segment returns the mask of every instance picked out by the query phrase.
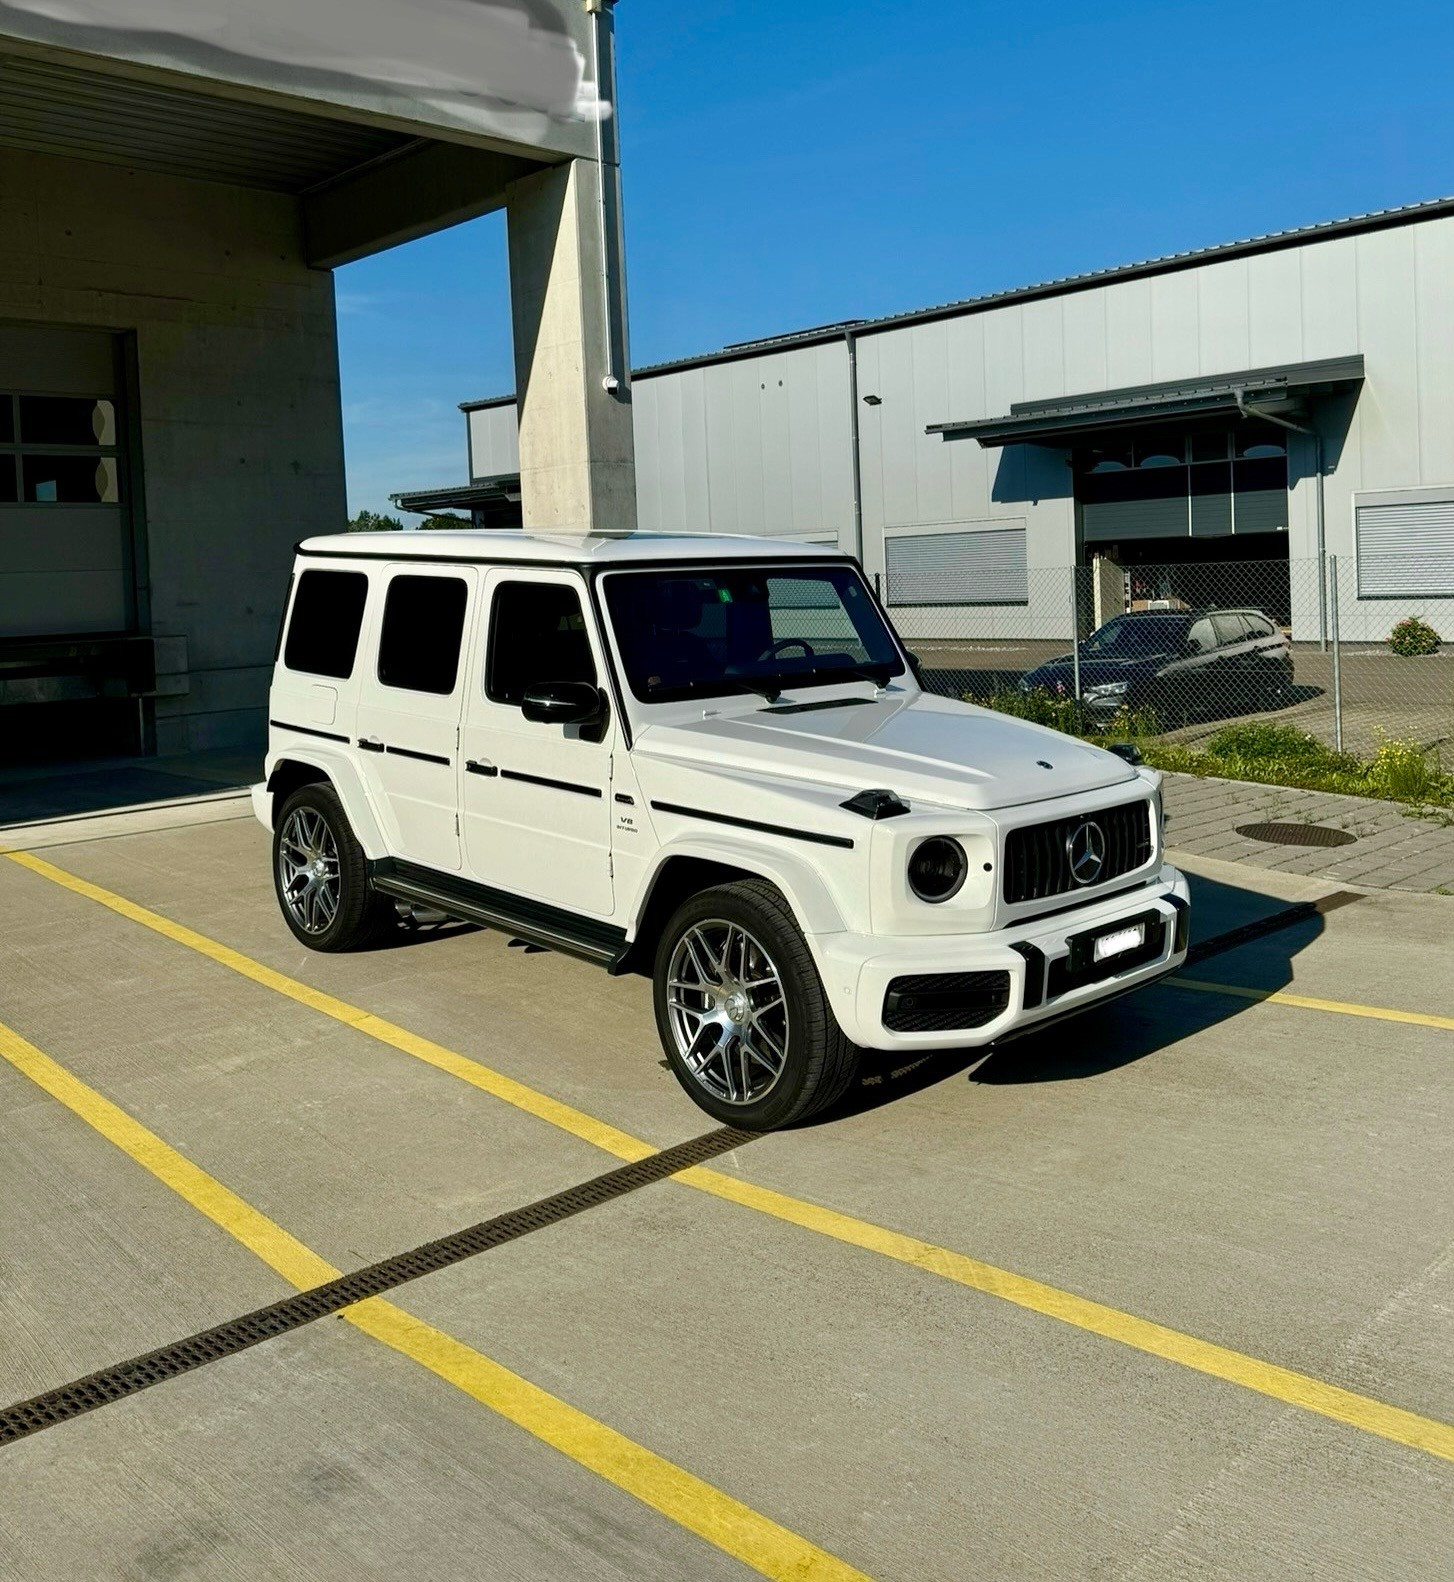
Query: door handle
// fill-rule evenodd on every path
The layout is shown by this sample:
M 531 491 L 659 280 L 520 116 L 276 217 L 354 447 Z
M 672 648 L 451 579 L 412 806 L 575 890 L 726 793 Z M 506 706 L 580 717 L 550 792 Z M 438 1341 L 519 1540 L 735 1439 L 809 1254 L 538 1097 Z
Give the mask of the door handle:
M 466 771 L 471 774 L 487 777 L 498 777 L 499 771 L 497 767 L 485 760 L 476 760 L 472 759 L 466 761 Z
M 358 745 L 361 750 L 370 752 L 381 753 L 385 752 L 385 745 L 378 737 L 359 738 Z

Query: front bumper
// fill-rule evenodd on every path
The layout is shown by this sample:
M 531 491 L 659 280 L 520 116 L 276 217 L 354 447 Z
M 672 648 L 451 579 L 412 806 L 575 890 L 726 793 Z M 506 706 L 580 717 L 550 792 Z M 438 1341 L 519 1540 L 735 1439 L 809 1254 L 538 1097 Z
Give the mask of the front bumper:
M 252 808 L 255 816 L 264 827 L 271 832 L 273 825 L 273 796 L 266 782 L 251 785 L 250 794 Z
M 898 939 L 846 934 L 820 935 L 813 940 L 829 1001 L 846 1035 L 862 1048 L 893 1051 L 982 1047 L 1112 998 L 1164 976 L 1185 962 L 1189 895 L 1186 877 L 1168 864 L 1152 882 L 1106 900 L 992 933 Z M 1008 973 L 1008 992 L 1004 1007 L 978 1027 L 922 1031 L 895 1031 L 885 1025 L 885 1001 L 893 982 L 900 978 L 975 973 Z M 1154 944 L 1155 918 L 1161 919 L 1161 936 L 1155 956 L 1088 982 L 1071 968 L 1071 939 L 1143 917 L 1154 919 L 1148 937 Z

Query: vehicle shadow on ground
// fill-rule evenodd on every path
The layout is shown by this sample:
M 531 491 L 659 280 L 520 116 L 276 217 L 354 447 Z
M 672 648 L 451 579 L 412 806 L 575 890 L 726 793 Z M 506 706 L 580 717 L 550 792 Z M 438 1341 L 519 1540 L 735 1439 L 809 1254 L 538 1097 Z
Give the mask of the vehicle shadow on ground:
M 901 1054 L 867 1054 L 859 1083 L 837 1105 L 810 1118 L 804 1125 L 823 1125 L 885 1106 L 967 1072 L 970 1083 L 1015 1084 L 1093 1079 L 1133 1063 L 1253 1010 L 1257 1001 L 1175 988 L 1175 977 L 1067 1020 L 988 1049 L 936 1051 L 914 1058 Z M 1178 975 L 1205 982 L 1222 980 L 1271 993 L 1292 983 L 1294 958 L 1322 934 L 1326 922 L 1320 915 L 1305 916 L 1236 949 L 1235 973 L 1219 967 L 1218 955 L 1202 958 Z M 1294 904 L 1257 890 L 1192 876 L 1193 949 L 1215 943 L 1235 931 L 1287 912 Z

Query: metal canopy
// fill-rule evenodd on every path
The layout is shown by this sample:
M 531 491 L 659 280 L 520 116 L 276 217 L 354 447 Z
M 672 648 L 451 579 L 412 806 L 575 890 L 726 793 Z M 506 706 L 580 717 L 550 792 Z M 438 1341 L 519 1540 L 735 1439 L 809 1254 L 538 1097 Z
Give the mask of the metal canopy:
M 518 503 L 521 497 L 521 481 L 518 473 L 474 480 L 468 484 L 397 493 L 390 496 L 394 504 L 402 510 L 412 514 L 427 515 L 449 510 L 472 510 Z
M 1024 443 L 1064 448 L 1101 434 L 1139 425 L 1180 420 L 1239 417 L 1244 406 L 1282 413 L 1296 410 L 1307 398 L 1355 387 L 1365 378 L 1362 355 L 1345 357 L 1117 389 L 1072 397 L 1013 404 L 1008 415 L 993 419 L 928 424 L 925 433 L 976 439 L 984 449 Z
M 301 193 L 418 142 L 404 133 L 254 104 L 13 54 L 0 55 L 0 146 L 121 165 L 162 174 L 280 192 Z

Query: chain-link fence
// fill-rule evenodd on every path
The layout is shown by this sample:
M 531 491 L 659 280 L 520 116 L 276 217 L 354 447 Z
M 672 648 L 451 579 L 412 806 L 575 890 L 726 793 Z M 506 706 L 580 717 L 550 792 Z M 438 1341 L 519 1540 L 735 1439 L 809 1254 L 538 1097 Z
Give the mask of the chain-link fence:
M 1349 559 L 1206 561 L 1124 565 L 1098 555 L 1089 566 L 1032 568 L 1007 589 L 1004 576 L 981 579 L 971 570 L 941 575 L 928 587 L 921 573 L 897 583 L 892 570 L 879 588 L 903 638 L 920 659 L 932 690 L 1023 710 L 1027 698 L 1078 705 L 1078 719 L 1108 732 L 1196 744 L 1233 722 L 1267 719 L 1292 726 L 1332 746 L 1367 758 L 1385 737 L 1432 747 L 1454 736 L 1454 635 L 1425 624 L 1419 599 L 1360 596 L 1356 567 Z

